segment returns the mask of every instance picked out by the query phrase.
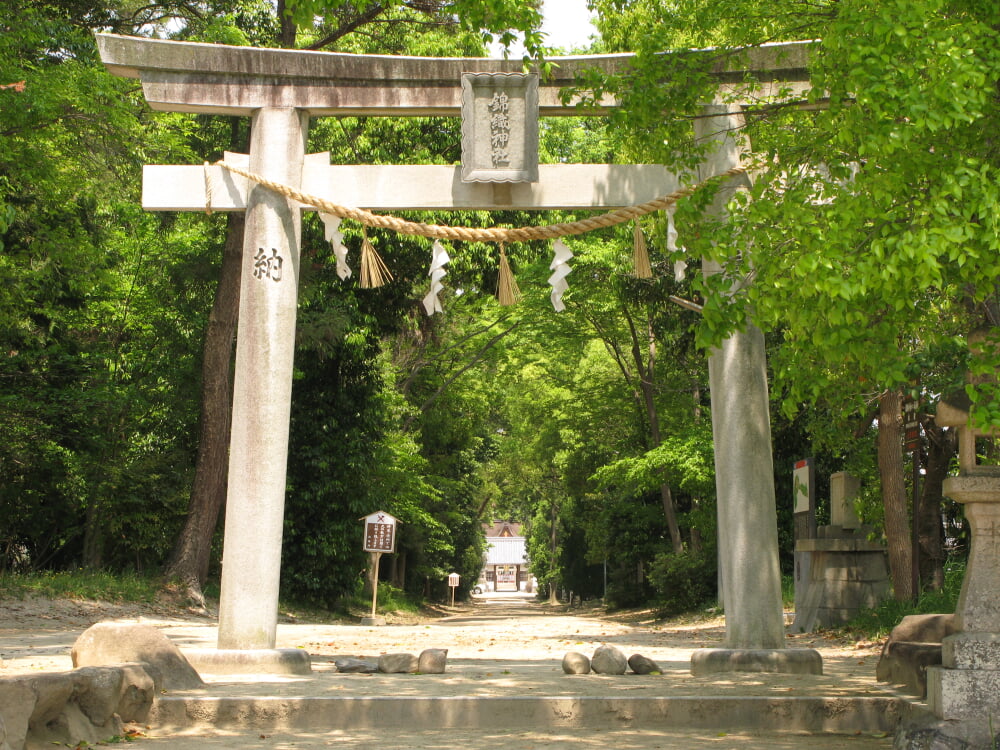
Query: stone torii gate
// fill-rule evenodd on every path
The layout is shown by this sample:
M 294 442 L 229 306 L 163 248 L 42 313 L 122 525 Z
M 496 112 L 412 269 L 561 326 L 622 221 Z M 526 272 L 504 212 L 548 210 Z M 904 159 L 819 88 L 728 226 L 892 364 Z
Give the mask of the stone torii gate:
M 96 37 L 103 62 L 113 74 L 140 79 L 146 99 L 154 110 L 248 116 L 252 118 L 250 155 L 227 154 L 227 160 L 265 178 L 339 204 L 377 210 L 614 208 L 642 203 L 675 190 L 679 181 L 662 167 L 647 165 L 540 165 L 537 183 L 463 183 L 460 166 L 330 167 L 327 154 L 305 154 L 310 116 L 452 116 L 460 114 L 462 73 L 520 73 L 520 61 L 356 55 L 173 42 L 101 34 Z M 309 671 L 308 660 L 275 651 L 278 596 L 301 230 L 301 205 L 216 166 L 146 166 L 143 181 L 143 208 L 157 210 L 230 210 L 246 211 L 217 658 L 230 664 L 252 661 L 257 669 Z M 753 326 L 729 338 L 709 360 L 727 635 L 724 649 L 706 650 L 691 662 L 695 672 L 746 668 L 779 671 L 820 671 L 819 653 L 808 650 L 785 650 L 763 336 Z M 746 53 L 738 69 L 718 68 L 720 87 L 742 85 L 748 73 L 760 81 L 757 96 L 806 81 L 806 45 L 788 44 Z M 720 144 L 701 168 L 699 178 L 719 174 L 739 164 L 739 149 L 730 134 L 741 123 L 738 105 L 709 107 L 697 125 L 700 137 Z M 629 55 L 555 58 L 555 75 L 538 86 L 539 115 L 580 115 L 560 100 L 559 89 L 571 84 L 577 71 L 596 66 L 613 72 L 628 65 Z

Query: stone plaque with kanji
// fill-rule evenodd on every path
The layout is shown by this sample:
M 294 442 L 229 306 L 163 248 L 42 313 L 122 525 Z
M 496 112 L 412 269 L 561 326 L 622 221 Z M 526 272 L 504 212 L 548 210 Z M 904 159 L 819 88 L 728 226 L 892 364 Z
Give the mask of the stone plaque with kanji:
M 465 73 L 462 77 L 462 181 L 467 182 L 538 182 L 538 78 L 536 74 L 494 73 Z

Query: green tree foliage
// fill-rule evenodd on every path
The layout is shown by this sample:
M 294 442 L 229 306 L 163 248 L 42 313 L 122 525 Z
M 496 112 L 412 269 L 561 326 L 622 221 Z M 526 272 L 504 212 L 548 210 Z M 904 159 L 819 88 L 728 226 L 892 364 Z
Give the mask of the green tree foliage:
M 208 238 L 189 222 L 180 222 L 166 230 L 159 220 L 138 210 L 138 173 L 143 157 L 170 158 L 187 154 L 176 135 L 165 134 L 151 142 L 132 86 L 107 75 L 98 63 L 87 24 L 108 16 L 109 8 L 74 4 L 12 2 L 0 10 L 0 81 L 25 84 L 0 90 L 0 199 L 3 203 L 0 308 L 3 445 L 0 449 L 1 565 L 111 565 L 154 569 L 170 544 L 175 513 L 183 500 L 192 424 L 188 394 L 167 384 L 164 372 L 191 378 L 197 351 L 198 310 L 209 290 L 197 252 Z
M 608 41 L 640 50 L 638 81 L 657 75 L 666 82 L 645 99 L 627 92 L 640 89 L 631 78 L 609 84 L 629 97 L 620 119 L 640 142 L 675 164 L 690 163 L 690 119 L 707 87 L 716 85 L 707 67 L 729 56 L 739 63 L 739 49 L 768 42 L 819 39 L 808 47 L 811 79 L 807 87 L 770 93 L 750 87 L 745 131 L 758 164 L 753 187 L 741 200 L 739 220 L 689 239 L 688 251 L 720 258 L 728 271 L 716 283 L 752 277 L 753 281 L 723 305 L 714 285 L 707 285 L 704 343 L 737 325 L 750 308 L 758 324 L 783 330 L 786 345 L 794 347 L 795 373 L 778 369 L 779 385 L 789 387 L 790 405 L 818 396 L 832 377 L 849 368 L 871 391 L 908 383 L 920 371 L 920 358 L 974 327 L 996 325 L 998 238 L 997 150 L 989 136 L 997 122 L 996 82 L 1000 76 L 999 12 L 993 3 L 904 0 L 889 3 L 837 2 L 778 12 L 755 0 L 721 5 L 702 1 L 678 4 L 642 1 L 604 6 Z M 716 52 L 700 55 L 655 54 L 679 45 L 716 45 Z M 644 34 L 641 24 L 661 22 L 660 35 Z M 982 400 L 979 419 L 990 422 L 995 412 Z M 632 21 L 612 29 L 617 7 Z M 986 353 L 975 367 L 988 370 L 997 363 Z M 803 378 L 802 362 L 812 364 Z
M 638 50 L 635 74 L 596 84 L 595 90 L 617 91 L 626 105 L 616 117 L 634 147 L 678 167 L 692 167 L 699 152 L 690 148 L 693 119 L 717 82 L 711 67 L 741 62 L 745 48 L 808 39 L 809 83 L 777 89 L 749 81 L 731 90 L 744 105 L 744 137 L 753 169 L 753 186 L 730 205 L 735 220 L 713 226 L 679 210 L 688 254 L 720 261 L 725 272 L 701 283 L 704 313 L 698 341 L 709 346 L 749 318 L 781 337 L 773 355 L 775 387 L 789 416 L 811 403 L 826 408 L 843 435 L 872 435 L 860 427 L 876 402 L 893 399 L 919 379 L 931 400 L 962 386 L 967 372 L 996 372 L 997 349 L 986 347 L 969 359 L 964 340 L 972 330 L 998 334 L 998 151 L 989 134 L 997 127 L 1000 11 L 993 3 L 935 0 L 831 2 L 781 8 L 754 0 L 723 4 L 697 0 L 680 4 L 641 0 L 634 2 L 599 2 L 606 40 L 615 48 Z M 891 508 L 890 547 L 904 553 L 909 544 L 899 505 L 904 506 L 902 460 L 884 455 L 882 485 Z M 998 424 L 996 387 L 976 391 L 975 417 L 980 424 Z M 909 571 L 893 569 L 898 594 Z M 687 46 L 711 49 L 695 54 L 674 51 Z M 889 439 L 882 450 L 899 452 Z

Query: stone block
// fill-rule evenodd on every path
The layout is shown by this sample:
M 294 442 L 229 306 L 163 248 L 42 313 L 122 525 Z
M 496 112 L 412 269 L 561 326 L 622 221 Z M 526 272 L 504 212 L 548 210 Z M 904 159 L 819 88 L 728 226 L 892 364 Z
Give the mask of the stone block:
M 304 649 L 286 648 L 276 649 L 188 649 L 183 652 L 184 656 L 197 672 L 208 674 L 277 674 L 308 675 L 312 672 L 310 655 Z
M 920 615 L 907 615 L 892 629 L 887 643 L 899 641 L 926 643 L 942 643 L 944 638 L 955 633 L 957 628 L 954 614 L 922 614 Z
M 0 750 L 21 750 L 53 744 L 73 747 L 85 743 L 92 744 L 121 733 L 124 720 L 141 720 L 147 715 L 156 695 L 153 678 L 146 672 L 145 665 L 134 664 L 120 667 L 91 667 L 68 672 L 18 676 L 0 680 L 0 721 L 3 727 Z M 145 685 L 143 711 L 135 711 L 130 701 L 129 690 L 138 684 Z
M 662 671 L 657 663 L 653 660 L 640 654 L 635 654 L 628 658 L 628 666 L 635 674 L 644 675 L 657 674 L 661 674 Z
M 860 480 L 846 472 L 838 472 L 830 475 L 830 482 L 831 504 L 830 508 L 831 518 L 831 524 L 841 526 L 847 529 L 856 529 L 861 525 L 854 509 L 854 501 L 860 488 Z
M 943 665 L 950 668 L 1000 670 L 1000 633 L 990 633 L 960 632 L 946 637 L 943 641 Z
M 122 693 L 124 674 L 121 669 L 110 667 L 86 667 L 71 672 L 74 693 L 73 698 L 87 718 L 96 726 L 104 726 L 117 711 Z
M 0 720 L 3 724 L 3 735 L 5 743 L 13 750 L 21 750 L 24 746 L 28 730 L 28 724 L 35 705 L 35 692 L 26 678 L 6 678 L 0 680 Z
M 121 719 L 126 722 L 140 722 L 146 720 L 157 697 L 160 693 L 162 688 L 162 678 L 158 671 L 153 666 L 146 664 L 124 664 L 117 667 L 122 671 L 123 677 L 117 712 Z
M 989 716 L 1000 717 L 1000 670 L 980 670 L 954 669 L 941 666 L 932 666 L 927 669 L 927 705 L 938 718 L 950 720 L 974 720 Z
M 897 731 L 893 743 L 894 750 L 989 750 L 1000 746 L 1000 732 L 991 726 L 992 722 L 988 717 L 976 720 L 950 721 L 935 720 L 921 713 L 906 719 Z
M 21 678 L 27 681 L 35 695 L 35 701 L 29 717 L 29 729 L 33 729 L 47 724 L 56 720 L 74 693 L 74 687 L 73 680 L 64 673 L 48 673 Z

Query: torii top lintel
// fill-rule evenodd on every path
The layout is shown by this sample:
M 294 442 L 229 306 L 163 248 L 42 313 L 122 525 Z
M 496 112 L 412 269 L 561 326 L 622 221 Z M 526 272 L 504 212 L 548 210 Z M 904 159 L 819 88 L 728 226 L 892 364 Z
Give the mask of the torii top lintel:
M 462 72 L 521 72 L 522 61 L 484 58 L 431 58 L 379 55 L 364 55 L 167 41 L 107 34 L 95 35 L 102 60 L 113 74 L 141 80 L 146 99 L 153 110 L 232 115 L 246 115 L 265 107 L 304 109 L 312 116 L 342 115 L 397 116 L 460 115 Z M 807 80 L 808 41 L 751 48 L 737 56 L 721 56 L 715 67 L 721 83 L 738 84 L 748 78 L 785 85 Z M 553 57 L 554 76 L 541 82 L 539 90 L 539 113 L 544 116 L 581 114 L 577 109 L 560 101 L 559 90 L 572 84 L 578 71 L 596 67 L 611 72 L 627 69 L 633 56 L 629 54 Z

